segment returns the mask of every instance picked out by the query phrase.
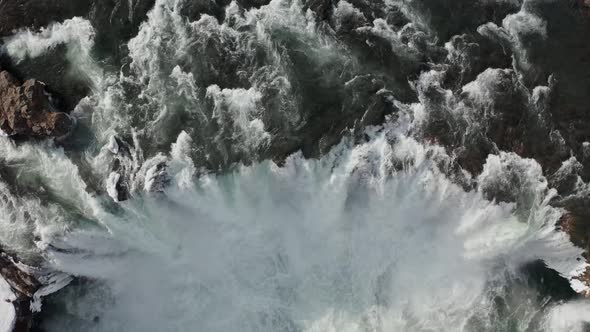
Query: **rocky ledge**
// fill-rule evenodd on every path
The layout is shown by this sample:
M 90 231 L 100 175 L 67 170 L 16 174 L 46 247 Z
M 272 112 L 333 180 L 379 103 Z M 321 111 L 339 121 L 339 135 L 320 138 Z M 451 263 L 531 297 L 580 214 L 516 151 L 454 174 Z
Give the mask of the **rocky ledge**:
M 35 137 L 62 137 L 67 135 L 72 130 L 74 123 L 73 119 L 66 113 L 57 111 L 53 106 L 50 95 L 45 91 L 45 84 L 34 79 L 30 79 L 22 83 L 6 71 L 0 71 L 0 128 L 5 135 L 12 136 L 16 135 L 20 136 Z

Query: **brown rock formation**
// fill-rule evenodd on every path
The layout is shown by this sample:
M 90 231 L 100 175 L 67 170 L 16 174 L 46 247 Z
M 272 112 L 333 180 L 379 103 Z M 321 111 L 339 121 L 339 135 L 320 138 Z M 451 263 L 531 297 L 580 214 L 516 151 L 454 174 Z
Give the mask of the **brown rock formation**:
M 71 130 L 74 124 L 73 120 L 65 113 L 55 111 L 47 93 L 46 93 L 44 84 L 34 79 L 28 80 L 22 84 L 7 71 L 2 71 L 0 74 L 0 128 L 6 135 L 16 135 L 40 137 L 59 137 L 67 135 Z
M 12 302 L 15 308 L 16 314 L 16 320 L 13 332 L 25 332 L 30 330 L 32 326 L 33 314 L 31 310 L 31 301 L 35 292 L 39 289 L 40 283 L 34 278 L 17 267 L 17 266 L 9 256 L 4 253 L 0 252 L 0 277 L 4 278 L 11 287 L 17 299 Z

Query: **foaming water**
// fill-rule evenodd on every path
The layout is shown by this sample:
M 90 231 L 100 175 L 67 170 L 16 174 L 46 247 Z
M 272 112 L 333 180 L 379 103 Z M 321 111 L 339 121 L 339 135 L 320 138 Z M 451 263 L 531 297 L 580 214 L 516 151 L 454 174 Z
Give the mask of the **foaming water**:
M 65 43 L 72 68 L 87 76 L 94 93 L 81 101 L 73 113 L 90 137 L 81 151 L 65 151 L 48 142 L 15 143 L 0 137 L 0 159 L 3 164 L 0 186 L 0 242 L 10 250 L 50 270 L 77 277 L 70 286 L 46 299 L 41 325 L 49 331 L 576 331 L 587 319 L 587 302 L 558 302 L 534 287 L 522 267 L 539 260 L 584 291 L 575 279 L 586 266 L 579 250 L 555 226 L 563 212 L 548 203 L 557 196 L 536 161 L 493 149 L 478 177 L 454 168 L 456 156 L 432 142 L 425 129 L 439 115 L 464 145 L 491 127 L 508 105 L 517 104 L 543 125 L 552 84 L 526 89 L 522 74 L 534 70 L 524 45 L 527 38 L 546 39 L 547 23 L 528 8 L 533 1 L 507 1 L 522 9 L 497 23 L 482 24 L 479 33 L 514 53 L 512 69 L 487 68 L 454 91 L 444 85 L 451 65 L 466 71 L 472 64 L 467 51 L 451 41 L 445 45 L 445 61 L 430 20 L 413 1 L 385 0 L 384 18 L 370 19 L 350 1 L 340 1 L 331 14 L 329 28 L 298 0 L 275 0 L 259 8 L 243 9 L 234 1 L 226 7 L 222 19 L 205 14 L 185 18 L 182 0 L 159 0 L 128 45 L 129 54 L 119 72 L 104 72 L 92 58 L 94 28 L 78 17 L 36 32 L 23 31 L 6 40 L 5 49 L 15 61 L 39 56 Z M 271 161 L 271 146 L 289 155 L 292 141 L 354 114 L 353 103 L 362 115 L 338 134 L 336 148 L 321 150 L 317 159 L 306 159 L 300 151 L 292 155 L 280 166 Z M 417 99 L 397 101 L 408 79 L 404 69 L 437 46 L 430 61 L 444 61 L 419 73 L 411 84 Z M 351 35 L 399 62 L 374 65 L 347 45 L 341 35 Z M 338 106 L 325 120 L 315 116 L 323 111 L 322 107 Z M 129 201 L 119 202 L 121 183 L 128 187 Z M 370 117 L 384 117 L 379 126 L 368 126 Z M 390 110 L 374 115 L 369 111 L 377 105 Z M 320 135 L 320 146 L 335 137 Z M 350 22 L 360 24 L 352 32 Z
M 495 204 L 485 200 L 480 192 L 466 193 L 438 171 L 428 156 L 437 153 L 437 148 L 424 148 L 411 139 L 399 136 L 393 145 L 384 132 L 376 134 L 371 142 L 352 148 L 344 143 L 320 161 L 309 161 L 293 155 L 282 168 L 267 162 L 239 169 L 226 175 L 201 177 L 193 186 L 173 186 L 165 196 L 147 195 L 123 204 L 122 211 L 100 218 L 109 232 L 78 230 L 66 234 L 58 252 L 49 250 L 49 260 L 61 271 L 97 280 L 81 292 L 74 286 L 63 293 L 64 311 L 46 321 L 46 329 L 58 331 L 67 327 L 86 331 L 160 331 L 164 330 L 251 331 L 434 331 L 443 326 L 445 331 L 473 330 L 472 321 L 479 313 L 493 310 L 494 302 L 489 293 L 498 286 L 494 280 L 503 275 L 516 275 L 519 264 L 536 259 L 549 259 L 557 244 L 563 247 L 558 257 L 575 257 L 579 251 L 562 239 L 556 241 L 546 229 L 552 227 L 559 213 L 541 213 L 548 208 L 542 200 L 527 219 L 515 214 L 513 204 Z M 543 307 L 533 296 L 521 318 L 525 325 L 534 321 L 528 316 Z M 400 161 L 405 161 L 405 168 L 393 167 Z M 492 327 L 499 322 L 491 320 L 486 323 Z
M 555 307 L 551 310 L 545 319 L 544 326 L 548 331 L 565 332 L 565 331 L 578 332 L 587 331 L 589 326 L 587 318 L 590 314 L 590 305 L 586 302 L 572 302 L 570 303 L 562 304 Z M 587 325 L 581 325 L 579 321 L 585 321 Z
M 40 32 L 33 32 L 29 30 L 22 31 L 11 37 L 7 38 L 5 47 L 8 54 L 18 61 L 21 61 L 28 57 L 35 58 L 40 56 L 61 44 L 66 44 L 69 49 L 69 55 L 72 59 L 75 57 L 88 56 L 94 44 L 94 29 L 90 23 L 84 19 L 76 17 L 72 19 L 67 20 L 62 23 L 52 25 L 47 28 L 42 28 Z

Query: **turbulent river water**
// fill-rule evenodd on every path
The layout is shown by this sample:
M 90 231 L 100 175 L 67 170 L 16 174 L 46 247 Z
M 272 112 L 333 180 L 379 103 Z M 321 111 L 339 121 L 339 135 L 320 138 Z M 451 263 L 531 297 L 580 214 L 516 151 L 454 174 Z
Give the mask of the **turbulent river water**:
M 95 41 L 96 28 L 83 18 L 68 19 L 38 31 L 21 31 L 5 39 L 4 52 L 17 63 L 45 56 L 58 45 L 64 46 L 70 72 L 90 86 L 90 95 L 80 101 L 73 112 L 78 127 L 65 145 L 37 141 L 17 142 L 0 137 L 0 243 L 27 263 L 51 272 L 55 288 L 70 284 L 43 299 L 38 329 L 49 331 L 583 331 L 590 318 L 590 303 L 559 283 L 562 278 L 578 291 L 585 287 L 574 278 L 585 268 L 581 253 L 555 226 L 563 211 L 548 205 L 555 195 L 537 162 L 503 150 L 489 156 L 478 176 L 454 167 L 455 156 L 435 138 L 426 139 L 433 114 L 454 119 L 453 135 L 469 137 L 470 133 L 488 130 L 492 109 L 506 97 L 498 89 L 519 90 L 527 111 L 541 119 L 551 78 L 538 85 L 529 45 L 546 40 L 547 22 L 535 14 L 536 0 L 479 1 L 497 10 L 495 20 L 464 28 L 504 50 L 508 67 L 495 66 L 505 60 L 479 62 L 469 53 L 475 42 L 454 31 L 437 31 L 430 12 L 422 11 L 415 1 L 391 0 L 381 2 L 374 18 L 343 0 L 330 9 L 326 24 L 300 0 L 273 0 L 265 6 L 246 8 L 233 1 L 216 14 L 193 15 L 184 0 L 157 0 L 135 37 L 121 46 L 123 54 L 120 68 L 101 53 Z M 512 200 L 494 200 L 489 192 L 505 192 Z M 455 89 L 447 88 L 449 76 L 453 76 Z

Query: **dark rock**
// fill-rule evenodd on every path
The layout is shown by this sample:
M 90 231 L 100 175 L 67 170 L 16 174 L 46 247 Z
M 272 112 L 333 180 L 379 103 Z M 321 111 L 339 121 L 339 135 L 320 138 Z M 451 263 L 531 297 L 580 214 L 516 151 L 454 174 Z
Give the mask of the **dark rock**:
M 147 171 L 145 180 L 144 187 L 146 191 L 156 193 L 160 193 L 164 192 L 166 188 L 170 185 L 172 179 L 171 178 L 168 172 L 168 166 L 166 162 L 162 161 L 154 165 Z
M 37 280 L 27 273 L 18 268 L 17 264 L 5 253 L 0 251 L 0 275 L 11 287 L 17 298 L 11 303 L 15 306 L 16 318 L 15 326 L 13 331 L 18 332 L 24 332 L 29 331 L 32 326 L 33 320 L 33 314 L 30 307 L 31 302 L 36 291 L 40 288 L 41 284 Z
M 0 0 L 0 38 L 8 36 L 21 29 L 30 29 L 34 30 L 78 16 L 89 20 L 96 32 L 95 40 L 94 55 L 107 66 L 120 67 L 122 59 L 126 56 L 126 48 L 122 46 L 131 38 L 136 35 L 140 25 L 145 19 L 149 10 L 153 7 L 155 0 L 107 0 L 103 1 L 83 0 L 70 1 L 64 0 Z M 24 59 L 17 63 L 13 63 L 8 57 L 0 55 L 0 63 L 14 75 L 23 80 L 33 78 L 40 79 L 48 85 L 48 90 L 59 95 L 62 109 L 72 110 L 82 98 L 88 95 L 90 91 L 90 84 L 81 74 L 72 72 L 66 56 L 66 45 L 57 45 L 45 55 L 34 59 Z
M 108 185 L 114 186 L 108 194 L 117 202 L 122 202 L 128 200 L 131 194 L 130 191 L 129 177 L 134 172 L 133 165 L 131 147 L 127 142 L 117 137 L 111 137 L 110 150 L 115 155 L 111 167 L 111 173 L 109 181 L 116 181 Z
M 45 55 L 34 58 L 27 58 L 23 59 L 17 63 L 13 63 L 6 55 L 3 59 L 0 55 L 0 63 L 5 64 L 5 69 L 18 79 L 24 80 L 33 78 L 43 82 L 46 86 L 46 90 L 56 97 L 54 101 L 56 108 L 70 112 L 69 111 L 73 110 L 80 100 L 89 94 L 91 84 L 87 76 L 73 70 L 67 62 L 67 48 L 65 44 L 61 44 L 49 49 Z
M 5 134 L 10 135 L 32 136 L 37 137 L 61 137 L 66 135 L 72 130 L 74 123 L 73 119 L 65 113 L 56 111 L 53 107 L 48 95 L 45 90 L 45 85 L 39 81 L 33 80 L 28 80 L 22 84 L 9 73 L 3 70 L 0 74 L 0 127 Z

